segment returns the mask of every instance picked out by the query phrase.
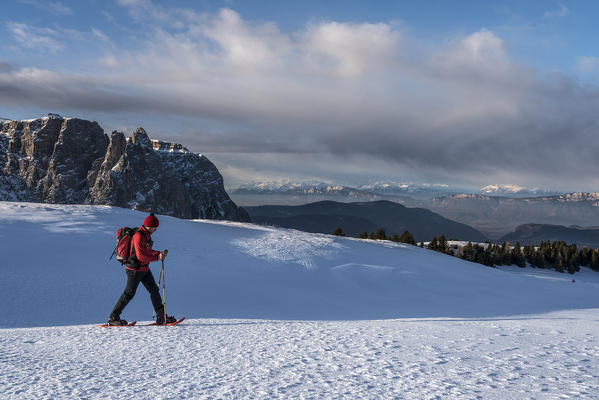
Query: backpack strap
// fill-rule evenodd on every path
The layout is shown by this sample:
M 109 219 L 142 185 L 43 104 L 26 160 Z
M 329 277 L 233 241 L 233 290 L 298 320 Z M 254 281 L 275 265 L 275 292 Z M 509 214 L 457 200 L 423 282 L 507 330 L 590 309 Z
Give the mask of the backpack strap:
M 130 266 L 136 269 L 140 267 L 141 266 L 139 261 L 137 258 L 135 250 L 133 243 L 133 239 L 134 235 L 140 232 L 140 228 L 136 228 L 131 235 L 130 242 L 130 250 L 129 257 L 126 262 L 125 265 Z

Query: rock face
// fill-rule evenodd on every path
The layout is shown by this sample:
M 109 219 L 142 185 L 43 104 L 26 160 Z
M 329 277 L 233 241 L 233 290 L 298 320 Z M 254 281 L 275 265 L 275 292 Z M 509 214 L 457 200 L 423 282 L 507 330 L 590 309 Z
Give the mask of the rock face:
M 224 189 L 222 177 L 215 166 L 204 156 L 192 153 L 181 145 L 151 140 L 142 128 L 138 128 L 128 140 L 123 133 L 113 132 L 110 139 L 97 123 L 79 119 L 63 118 L 57 115 L 50 114 L 43 118 L 23 121 L 0 121 L 0 200 L 74 204 L 110 205 L 185 218 L 225 219 L 239 221 L 249 221 L 248 214 L 233 203 Z

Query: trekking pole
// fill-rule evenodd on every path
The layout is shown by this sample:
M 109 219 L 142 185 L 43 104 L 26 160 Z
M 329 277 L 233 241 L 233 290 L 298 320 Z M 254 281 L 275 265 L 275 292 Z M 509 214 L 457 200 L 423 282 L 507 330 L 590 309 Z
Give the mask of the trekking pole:
M 110 261 L 115 254 L 116 254 L 118 246 L 118 242 L 117 245 L 113 251 L 110 257 L 109 258 Z
M 163 263 L 162 266 L 159 277 L 158 287 L 160 287 L 161 282 L 163 274 L 164 267 Z M 154 310 L 153 313 L 153 320 L 157 319 L 156 318 L 156 310 Z
M 163 303 L 164 321 L 164 325 L 167 326 L 166 319 L 167 321 L 166 304 L 166 300 L 165 281 L 166 281 L 164 267 L 164 260 L 162 260 L 162 275 L 163 279 L 162 284 L 163 282 Z

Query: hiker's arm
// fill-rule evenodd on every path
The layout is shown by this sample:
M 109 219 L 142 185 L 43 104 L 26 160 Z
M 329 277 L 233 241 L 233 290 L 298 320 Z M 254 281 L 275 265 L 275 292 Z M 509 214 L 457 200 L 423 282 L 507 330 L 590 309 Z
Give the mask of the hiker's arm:
M 136 255 L 141 265 L 145 265 L 151 263 L 149 262 L 158 261 L 159 259 L 160 252 L 154 250 L 150 247 L 145 247 L 145 241 L 141 233 L 139 233 L 133 236 L 133 244 L 135 247 Z

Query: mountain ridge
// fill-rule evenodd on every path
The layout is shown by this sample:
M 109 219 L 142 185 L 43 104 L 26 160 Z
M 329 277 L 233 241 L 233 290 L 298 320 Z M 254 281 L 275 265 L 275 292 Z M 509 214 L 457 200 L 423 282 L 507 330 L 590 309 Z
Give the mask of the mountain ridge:
M 154 212 L 184 218 L 227 219 L 241 221 L 249 221 L 249 215 L 232 201 L 224 189 L 223 179 L 218 170 L 205 156 L 192 153 L 180 144 L 151 140 L 141 126 L 128 138 L 121 132 L 114 131 L 109 137 L 98 123 L 76 118 L 64 118 L 57 114 L 49 114 L 44 117 L 19 121 L 4 121 L 0 126 L 0 200 L 68 204 L 108 205 Z
M 302 230 L 315 233 L 331 233 L 336 227 L 341 227 L 348 236 L 356 236 L 362 232 L 382 228 L 389 235 L 395 234 L 399 235 L 405 230 L 410 230 L 418 241 L 427 241 L 436 236 L 444 235 L 449 238 L 478 241 L 483 241 L 487 239 L 482 233 L 471 227 L 445 218 L 429 210 L 421 208 L 409 208 L 394 202 L 383 200 L 368 202 L 343 203 L 328 200 L 297 206 L 267 206 L 245 207 L 254 222 Z M 352 218 L 346 221 L 345 226 L 337 224 L 333 225 L 333 221 L 343 222 L 343 217 Z M 363 221 L 368 221 L 367 226 Z
M 568 244 L 576 244 L 580 247 L 585 246 L 592 248 L 599 248 L 599 228 L 593 227 L 582 227 L 572 226 L 568 227 L 560 225 L 544 224 L 524 224 L 519 226 L 513 231 L 503 236 L 499 241 L 513 243 L 518 242 L 522 245 L 537 245 L 543 241 L 564 241 Z

